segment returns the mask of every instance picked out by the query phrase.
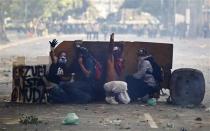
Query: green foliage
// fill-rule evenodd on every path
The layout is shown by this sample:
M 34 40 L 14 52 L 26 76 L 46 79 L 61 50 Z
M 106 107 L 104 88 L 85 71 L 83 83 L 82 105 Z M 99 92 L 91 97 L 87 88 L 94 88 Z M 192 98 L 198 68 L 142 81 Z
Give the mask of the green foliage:
M 135 9 L 136 9 L 140 12 L 142 11 L 151 13 L 152 14 L 157 16 L 161 14 L 161 0 L 129 0 L 125 0 L 124 5 L 123 3 L 122 8 Z M 165 0 L 162 0 L 163 1 Z
M 47 18 L 53 16 L 53 15 L 62 16 L 66 11 L 75 9 L 80 8 L 83 6 L 83 0 L 1 0 L 0 4 L 0 8 L 3 10 L 5 17 L 10 17 L 14 20 L 23 20 L 26 22 L 31 21 L 35 18 L 36 19 L 43 18 Z
M 22 124 L 38 124 L 43 122 L 39 120 L 38 117 L 37 117 L 33 115 L 28 115 L 22 114 L 20 118 L 19 117 L 20 120 L 18 121 Z
M 27 0 L 13 0 L 13 2 L 11 4 L 10 12 L 10 16 L 12 19 L 19 20 L 30 21 L 34 18 L 37 18 L 41 16 L 45 13 L 45 4 L 46 4 L 48 0 L 30 0 L 30 2 Z
M 67 12 L 71 12 L 71 16 L 73 11 L 74 12 L 79 13 L 82 13 L 77 11 L 84 7 L 84 3 L 86 2 L 87 3 L 86 0 L 0 0 L 0 40 L 7 39 L 5 31 L 4 19 L 8 17 L 16 24 L 26 25 L 30 22 L 34 21 L 38 22 L 41 20 L 46 20 L 50 18 L 52 20 L 57 20 L 62 19 L 64 15 L 68 16 L 70 13 Z M 79 14 L 75 14 L 76 17 Z M 85 5 L 88 6 L 87 4 Z

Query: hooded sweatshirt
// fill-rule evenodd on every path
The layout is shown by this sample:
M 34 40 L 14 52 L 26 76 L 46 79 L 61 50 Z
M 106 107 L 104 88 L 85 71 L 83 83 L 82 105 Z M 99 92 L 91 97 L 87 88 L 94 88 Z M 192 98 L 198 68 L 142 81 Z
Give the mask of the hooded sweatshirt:
M 156 83 L 153 75 L 152 74 L 153 70 L 152 66 L 148 60 L 145 60 L 149 57 L 152 57 L 150 56 L 146 56 L 142 57 L 142 56 L 137 59 L 139 59 L 138 62 L 138 68 L 137 66 L 138 71 L 137 72 L 133 74 L 133 77 L 137 79 L 143 79 L 146 84 L 147 82 L 147 85 L 152 87 L 156 86 Z M 151 73 L 146 73 L 149 72 Z

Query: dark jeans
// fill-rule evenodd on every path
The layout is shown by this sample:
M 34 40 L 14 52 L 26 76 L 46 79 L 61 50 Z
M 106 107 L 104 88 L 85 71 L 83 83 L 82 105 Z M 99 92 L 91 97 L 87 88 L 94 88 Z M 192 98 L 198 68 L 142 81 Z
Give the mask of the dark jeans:
M 77 81 L 73 83 L 66 83 L 60 84 L 60 86 L 68 95 L 69 102 L 74 103 L 84 104 L 87 103 L 91 102 L 94 98 L 94 94 L 91 84 L 87 82 L 83 81 Z
M 136 101 L 139 98 L 141 98 L 148 94 L 151 94 L 153 92 L 153 88 L 149 86 L 141 79 L 136 79 L 132 76 L 127 76 L 126 79 L 126 81 L 128 85 L 128 93 L 132 101 Z
M 48 97 L 48 102 L 55 103 L 65 103 L 69 102 L 69 98 L 67 93 L 61 88 L 58 86 L 56 86 L 54 87 L 49 90 L 48 91 L 49 96 Z

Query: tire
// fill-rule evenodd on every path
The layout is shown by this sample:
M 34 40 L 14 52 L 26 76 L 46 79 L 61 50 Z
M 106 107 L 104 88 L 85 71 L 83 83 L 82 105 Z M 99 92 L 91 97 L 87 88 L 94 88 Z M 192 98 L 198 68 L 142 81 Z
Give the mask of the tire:
M 199 105 L 203 100 L 205 93 L 205 80 L 202 72 L 198 70 L 189 68 L 182 68 L 175 70 L 172 74 L 172 75 L 170 83 L 170 92 L 171 98 L 173 103 L 177 105 Z

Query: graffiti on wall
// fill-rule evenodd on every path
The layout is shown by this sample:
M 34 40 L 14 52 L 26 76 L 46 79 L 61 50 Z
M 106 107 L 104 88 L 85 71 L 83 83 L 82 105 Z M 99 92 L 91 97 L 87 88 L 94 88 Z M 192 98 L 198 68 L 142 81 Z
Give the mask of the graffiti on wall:
M 47 70 L 47 66 L 45 65 L 38 65 L 34 66 L 14 66 L 13 69 L 13 89 L 11 99 L 11 101 L 17 101 L 25 103 L 41 103 L 45 98 L 45 86 L 43 81 L 42 79 L 44 75 L 45 77 Z

